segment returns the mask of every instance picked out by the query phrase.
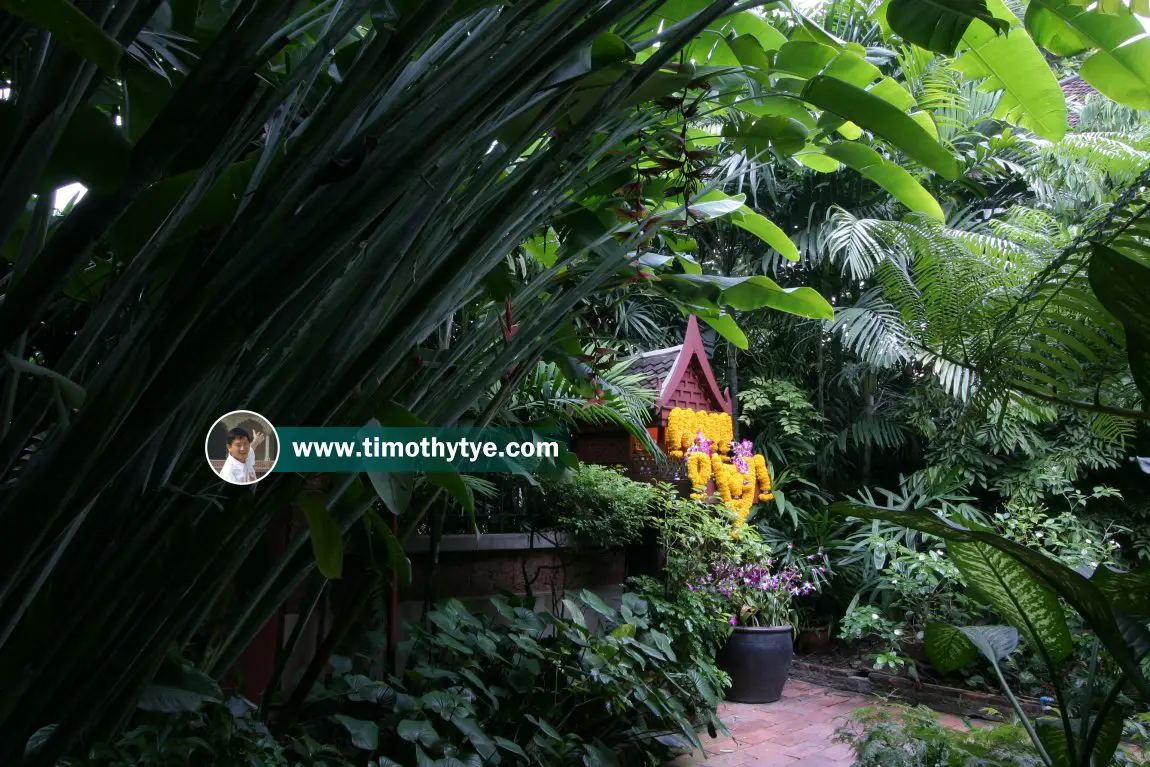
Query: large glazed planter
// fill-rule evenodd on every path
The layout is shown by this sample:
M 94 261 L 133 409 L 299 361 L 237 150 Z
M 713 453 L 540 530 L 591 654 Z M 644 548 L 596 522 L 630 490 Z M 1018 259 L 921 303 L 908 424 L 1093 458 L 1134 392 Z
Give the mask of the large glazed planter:
M 732 684 L 726 696 L 728 701 L 744 703 L 770 703 L 780 698 L 788 676 L 793 656 L 793 641 L 792 628 L 788 626 L 766 627 L 754 627 L 736 626 L 727 643 L 719 653 L 717 660 L 720 667 L 730 675 Z

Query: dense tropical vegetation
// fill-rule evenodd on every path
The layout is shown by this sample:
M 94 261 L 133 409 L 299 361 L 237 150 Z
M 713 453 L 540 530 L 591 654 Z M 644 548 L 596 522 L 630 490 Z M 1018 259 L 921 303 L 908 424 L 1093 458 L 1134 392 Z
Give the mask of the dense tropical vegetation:
M 863 764 L 984 764 L 1107 765 L 1150 701 L 1150 524 L 1146 400 L 1150 386 L 1150 11 L 1143 0 L 826 1 L 588 0 L 0 0 L 0 650 L 0 765 L 658 763 L 673 747 L 722 728 L 715 709 L 727 679 L 713 661 L 733 622 L 758 615 L 834 629 L 877 669 L 1050 700 L 1048 716 L 1014 715 L 1030 746 L 979 737 L 910 753 L 902 746 L 945 738 L 927 718 L 884 723 L 855 744 Z M 686 313 L 703 321 L 718 375 L 736 398 L 734 435 L 767 459 L 773 483 L 734 538 L 727 509 L 586 465 L 556 477 L 432 474 L 271 475 L 253 491 L 225 487 L 205 469 L 198 445 L 219 413 L 247 406 L 282 424 L 555 427 L 613 424 L 661 456 L 646 426 L 653 393 L 628 369 L 630 353 L 674 345 Z M 412 575 L 402 542 L 416 532 L 437 540 L 454 514 L 469 521 L 493 498 L 532 499 L 548 513 L 525 524 L 590 551 L 632 543 L 654 529 L 668 554 L 663 574 L 634 579 L 617 606 L 585 591 L 540 610 L 529 593 L 474 614 L 445 594 L 412 630 L 408 673 L 397 677 L 383 594 Z M 306 604 L 257 706 L 234 694 L 238 658 L 289 599 Z M 731 567 L 745 575 L 765 562 L 806 582 L 769 599 L 712 588 Z M 332 606 L 332 624 L 301 671 L 288 673 L 288 658 L 319 603 Z M 1084 101 L 1069 99 L 1059 78 L 1091 88 Z M 79 184 L 86 193 L 63 205 L 59 191 Z

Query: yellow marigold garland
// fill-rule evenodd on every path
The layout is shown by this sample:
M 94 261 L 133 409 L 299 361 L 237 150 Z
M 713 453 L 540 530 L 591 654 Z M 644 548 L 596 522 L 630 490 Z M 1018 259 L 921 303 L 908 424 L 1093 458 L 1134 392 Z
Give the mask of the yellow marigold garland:
M 760 490 L 758 497 L 759 501 L 765 502 L 773 499 L 774 495 L 772 491 L 772 483 L 767 465 L 764 456 L 756 453 L 753 457 L 753 472 L 758 486 Z
M 682 408 L 673 408 L 669 414 L 665 434 L 665 446 L 671 458 L 682 459 L 689 448 L 695 444 L 697 435 L 701 432 L 705 438 L 717 446 L 720 453 L 728 453 L 733 436 L 733 425 L 730 415 L 724 412 L 713 413 Z
M 733 535 L 737 536 L 739 527 L 743 525 L 756 501 L 768 501 L 773 499 L 772 484 L 765 458 L 760 454 L 748 455 L 749 443 L 744 442 L 738 454 L 745 457 L 746 473 L 741 472 L 730 456 L 733 446 L 733 423 L 729 414 L 722 412 L 714 413 L 674 407 L 669 414 L 665 434 L 665 445 L 670 456 L 675 459 L 686 458 L 687 470 L 693 490 L 691 498 L 704 499 L 707 482 L 714 478 L 717 491 L 724 504 L 738 515 Z
M 707 453 L 700 451 L 687 454 L 687 469 L 691 484 L 696 491 L 700 491 L 705 488 L 711 475 L 710 457 Z

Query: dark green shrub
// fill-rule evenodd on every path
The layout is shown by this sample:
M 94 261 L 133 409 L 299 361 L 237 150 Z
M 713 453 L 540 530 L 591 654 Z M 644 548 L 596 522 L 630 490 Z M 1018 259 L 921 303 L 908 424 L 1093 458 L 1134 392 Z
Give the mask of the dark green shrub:
M 60 767 L 349 767 L 353 764 L 336 747 L 321 744 L 309 737 L 277 739 L 257 717 L 254 705 L 242 698 L 232 698 L 223 703 L 206 703 L 198 711 L 187 711 L 176 714 L 143 714 L 144 721 L 129 729 L 113 742 L 96 744 L 85 758 L 73 758 L 61 762 Z M 29 747 L 34 749 L 38 743 L 35 737 Z
M 554 765 L 634 763 L 657 765 L 667 758 L 676 742 L 700 745 L 695 727 L 706 726 L 713 732 L 722 726 L 715 715 L 721 684 L 711 665 L 696 666 L 691 658 L 679 658 L 669 637 L 652 626 L 647 602 L 627 594 L 618 613 L 588 591 L 577 599 L 565 599 L 562 615 L 530 609 L 524 601 L 493 600 L 498 616 L 479 617 L 454 601 L 428 614 L 425 622 L 414 630 L 405 678 L 384 684 L 361 676 L 342 676 L 318 693 L 316 705 L 328 723 L 314 730 L 322 738 L 336 736 L 385 765 L 390 764 L 509 764 Z M 342 704 L 336 714 L 326 707 L 334 698 Z
M 570 535 L 575 546 L 586 549 L 611 548 L 637 542 L 645 528 L 652 522 L 654 513 L 667 501 L 668 486 L 636 481 L 623 476 L 618 469 L 588 464 L 582 464 L 562 478 L 543 482 L 543 496 L 549 516 L 559 528 Z

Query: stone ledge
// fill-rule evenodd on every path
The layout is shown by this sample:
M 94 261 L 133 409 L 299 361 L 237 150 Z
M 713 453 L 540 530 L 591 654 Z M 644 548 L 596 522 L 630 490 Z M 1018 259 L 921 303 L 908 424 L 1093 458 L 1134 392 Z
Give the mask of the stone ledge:
M 916 684 L 913 680 L 877 671 L 861 673 L 855 670 L 826 666 L 796 658 L 792 664 L 791 678 L 846 691 L 890 696 L 907 703 L 925 705 L 937 711 L 971 718 L 992 719 L 984 710 L 990 708 L 1009 716 L 1012 710 L 1009 700 L 1003 696 L 931 684 Z M 1019 702 L 1027 716 L 1038 716 L 1043 708 L 1037 700 L 1019 697 Z
M 544 536 L 536 534 L 533 543 L 531 534 L 523 533 L 505 533 L 503 534 L 465 535 L 443 535 L 440 541 L 440 552 L 510 551 L 519 550 L 567 548 L 569 544 L 567 536 L 561 533 L 551 534 Z M 404 549 L 407 554 L 427 554 L 430 549 L 430 536 L 412 536 L 405 542 Z
M 818 664 L 797 659 L 793 660 L 790 676 L 793 678 L 831 688 L 860 693 L 868 693 L 872 691 L 870 681 L 867 676 L 859 674 L 852 670 Z

